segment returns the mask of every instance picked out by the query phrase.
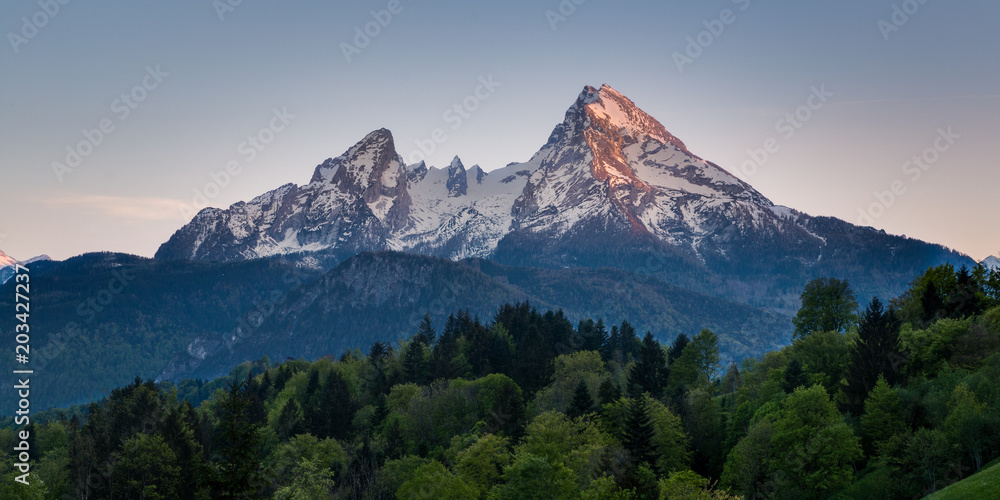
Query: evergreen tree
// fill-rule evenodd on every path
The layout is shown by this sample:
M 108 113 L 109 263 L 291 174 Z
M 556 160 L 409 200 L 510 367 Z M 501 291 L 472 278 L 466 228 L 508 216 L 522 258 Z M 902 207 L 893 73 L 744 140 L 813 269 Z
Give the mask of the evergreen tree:
M 436 332 L 433 327 L 431 322 L 431 318 L 429 314 L 425 314 L 421 322 L 418 327 L 418 331 L 416 335 L 416 339 L 428 346 L 433 345 L 436 339 Z
M 608 331 L 604 322 L 602 318 L 598 318 L 595 324 L 594 328 L 595 336 L 596 340 L 600 342 L 593 350 L 600 352 L 604 347 L 608 340 Z
M 623 355 L 625 360 L 638 356 L 641 343 L 634 328 L 628 321 L 624 320 L 619 330 L 620 336 L 620 344 L 619 348 Z
M 622 432 L 622 443 L 625 448 L 637 462 L 653 465 L 656 461 L 653 439 L 655 433 L 655 429 L 649 414 L 647 396 L 641 396 L 630 399 Z
M 163 425 L 161 433 L 165 442 L 173 452 L 179 472 L 177 487 L 180 491 L 189 492 L 193 497 L 201 488 L 199 473 L 204 464 L 204 459 L 200 442 L 196 439 L 194 430 L 191 426 L 192 419 L 190 417 L 194 410 L 190 403 L 185 400 L 182 404 L 170 411 Z M 197 420 L 193 421 L 197 426 Z
M 879 377 L 876 384 L 865 401 L 865 411 L 860 420 L 861 428 L 862 446 L 868 455 L 875 455 L 878 451 L 879 443 L 884 442 L 905 431 L 906 427 L 899 398 L 896 392 L 888 386 L 884 377 Z
M 431 379 L 450 379 L 455 378 L 461 375 L 461 367 L 457 359 L 460 354 L 458 344 L 459 338 L 458 323 L 454 315 L 449 315 L 446 321 L 444 330 L 433 347 L 432 356 L 432 364 Z
M 304 397 L 303 416 L 305 429 L 315 435 L 322 419 L 319 404 L 320 395 L 319 370 L 314 367 L 309 372 Z
M 578 339 L 576 343 L 581 351 L 595 351 L 600 352 L 602 347 L 606 341 L 606 332 L 600 331 L 595 323 L 592 319 L 580 320 L 577 330 L 577 337 Z M 603 329 L 603 323 L 601 325 Z
M 858 338 L 851 350 L 845 392 L 848 402 L 848 408 L 854 415 L 860 415 L 864 408 L 864 401 L 875 386 L 879 376 L 883 376 L 890 386 L 896 385 L 901 379 L 899 360 L 904 359 L 900 353 L 900 341 L 899 336 L 900 324 L 894 307 L 885 308 L 879 299 L 874 297 L 864 313 L 858 328 Z
M 319 406 L 323 418 L 317 428 L 316 436 L 320 438 L 332 437 L 339 440 L 343 440 L 347 438 L 356 409 L 347 383 L 337 370 L 331 370 L 322 388 Z
M 384 394 L 379 394 L 376 399 L 373 411 L 370 420 L 371 427 L 378 427 L 385 419 L 389 415 L 390 411 L 387 404 L 387 400 Z
M 273 387 L 273 383 L 272 379 L 270 375 L 270 370 L 265 370 L 262 378 L 258 392 L 258 397 L 262 402 L 270 399 L 271 394 L 271 390 Z
M 637 362 L 633 365 L 628 377 L 628 389 L 631 397 L 635 397 L 640 394 L 647 393 L 656 400 L 661 397 L 663 388 L 669 376 L 669 369 L 666 361 L 666 357 L 660 344 L 653 337 L 648 331 L 641 344 Z
M 259 426 L 250 420 L 249 415 L 250 400 L 245 383 L 234 381 L 228 384 L 228 390 L 225 396 L 220 402 L 220 420 L 219 448 L 222 459 L 218 472 L 217 496 L 227 499 L 242 499 L 256 497 L 258 492 L 264 485 L 259 448 L 260 434 Z
M 606 378 L 601 384 L 598 392 L 599 402 L 602 406 L 618 400 L 621 396 L 620 390 L 610 378 Z
M 785 392 L 789 394 L 799 387 L 807 384 L 807 378 L 800 361 L 796 358 L 789 362 L 785 369 L 782 386 Z
M 955 318 L 964 318 L 978 314 L 982 311 L 980 293 L 980 288 L 970 273 L 967 267 L 963 265 L 956 274 L 956 289 L 948 301 L 948 308 L 950 311 L 950 317 Z
M 621 355 L 621 337 L 617 325 L 612 325 L 609 335 L 602 350 L 602 356 L 605 361 L 616 361 L 620 363 L 622 362 Z
M 264 404 L 264 399 L 261 395 L 261 386 L 254 377 L 250 376 L 246 382 L 247 387 L 246 394 L 250 401 L 248 412 L 249 419 L 259 425 L 266 425 L 267 414 Z
M 283 407 L 276 423 L 275 429 L 279 437 L 286 440 L 305 431 L 298 404 L 294 398 L 289 398 Z
M 593 411 L 594 402 L 585 381 L 581 379 L 574 392 L 573 398 L 565 414 L 571 418 L 577 418 L 588 414 Z
M 937 319 L 944 308 L 944 302 L 941 293 L 933 280 L 928 280 L 928 283 L 922 295 L 920 300 L 922 311 L 922 319 L 925 325 L 931 323 Z
M 388 357 L 389 349 L 387 345 L 381 341 L 377 341 L 372 344 L 369 353 L 369 362 L 375 365 L 379 365 Z
M 668 351 L 668 364 L 672 366 L 675 361 L 679 358 L 690 341 L 689 337 L 685 333 L 681 333 L 675 338 Z
M 426 347 L 424 343 L 414 338 L 407 346 L 403 354 L 402 368 L 405 381 L 423 385 L 427 383 L 429 373 L 427 360 L 425 356 L 425 351 Z

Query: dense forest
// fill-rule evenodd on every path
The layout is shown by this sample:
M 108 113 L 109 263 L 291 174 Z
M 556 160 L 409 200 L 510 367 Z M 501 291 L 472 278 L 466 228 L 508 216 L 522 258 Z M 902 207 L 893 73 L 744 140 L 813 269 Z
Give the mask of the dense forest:
M 982 469 L 1000 454 L 1000 272 L 942 266 L 929 269 L 913 281 L 907 292 L 885 304 L 876 298 L 859 303 L 848 283 L 835 279 L 813 280 L 804 289 L 792 344 L 777 351 L 724 366 L 717 334 L 709 330 L 678 335 L 667 346 L 618 317 L 613 324 L 588 319 L 572 324 L 562 312 L 540 311 L 526 303 L 504 304 L 486 321 L 460 309 L 439 326 L 426 317 L 411 337 L 393 346 L 377 342 L 365 352 L 354 350 L 312 361 L 263 359 L 239 365 L 227 378 L 156 384 L 138 379 L 96 403 L 34 415 L 30 429 L 35 453 L 31 486 L 3 481 L 0 498 L 125 498 L 604 499 L 906 499 L 923 497 Z M 2 447 L 14 449 L 15 428 L 0 429 Z M 5 455 L 0 466 L 6 478 L 12 476 L 12 458 Z

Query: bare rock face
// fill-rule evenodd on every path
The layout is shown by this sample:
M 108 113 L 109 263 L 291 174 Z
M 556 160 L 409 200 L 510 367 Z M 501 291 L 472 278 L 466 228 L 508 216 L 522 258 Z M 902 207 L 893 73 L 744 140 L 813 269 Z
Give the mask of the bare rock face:
M 456 156 L 448 168 L 448 179 L 447 184 L 448 192 L 448 196 L 453 197 L 463 196 L 468 194 L 468 183 L 467 172 L 460 159 Z

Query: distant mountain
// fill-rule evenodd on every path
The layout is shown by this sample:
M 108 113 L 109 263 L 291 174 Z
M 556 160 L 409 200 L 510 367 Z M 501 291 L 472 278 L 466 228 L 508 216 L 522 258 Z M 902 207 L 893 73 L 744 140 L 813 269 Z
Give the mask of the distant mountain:
M 177 352 L 185 349 L 199 335 L 231 336 L 237 324 L 253 322 L 261 310 L 281 304 L 281 299 L 287 291 L 320 276 L 318 271 L 297 261 L 279 258 L 221 264 L 185 261 L 166 262 L 124 254 L 95 253 L 60 261 L 34 262 L 31 267 L 31 367 L 44 375 L 32 380 L 32 405 L 39 409 L 85 402 L 103 396 L 112 388 L 128 383 L 136 376 L 154 378 Z M 0 310 L 13 311 L 14 281 L 0 286 Z M 17 399 L 10 383 L 0 387 L 0 406 L 13 409 Z M 12 332 L 15 319 L 13 313 L 0 315 L 0 332 Z M 13 356 L 2 356 L 0 360 L 0 369 L 8 373 L 13 369 Z
M 981 262 L 982 265 L 991 270 L 995 270 L 1000 269 L 1000 257 L 994 256 L 989 256 Z
M 796 309 L 798 292 L 811 277 L 830 276 L 848 279 L 861 297 L 897 295 L 916 274 L 939 263 L 974 264 L 971 259 L 946 248 L 825 217 L 814 217 L 776 204 L 726 170 L 691 153 L 684 143 L 619 92 L 607 86 L 584 88 L 540 150 L 530 160 L 487 173 L 477 167 L 467 170 L 457 157 L 447 169 L 405 164 L 396 150 L 389 130 L 374 131 L 343 154 L 317 166 L 308 185 L 289 184 L 227 209 L 206 208 L 161 246 L 155 257 L 223 262 L 305 251 L 319 252 L 330 266 L 363 251 L 394 250 L 455 259 L 487 258 L 519 267 L 614 267 L 658 276 L 664 280 L 697 291 L 786 312 Z
M 8 255 L 2 251 L 0 251 L 0 284 L 5 283 L 12 276 L 16 273 L 15 266 L 19 261 Z M 30 264 L 34 262 L 41 261 L 52 260 L 48 255 L 43 254 L 21 262 L 22 265 Z
M 414 334 L 423 315 L 428 312 L 440 332 L 448 315 L 461 308 L 488 321 L 501 304 L 526 301 L 541 309 L 562 309 L 571 320 L 604 318 L 609 325 L 627 318 L 640 332 L 653 331 L 660 339 L 671 340 L 679 333 L 692 334 L 707 327 L 719 333 L 721 347 L 728 360 L 762 353 L 787 343 L 791 329 L 789 318 L 674 287 L 654 278 L 614 269 L 541 269 L 508 267 L 480 259 L 458 261 L 394 252 L 363 253 L 348 260 L 315 281 L 290 292 L 287 301 L 252 332 L 240 331 L 225 340 L 213 334 L 198 337 L 160 372 L 160 379 L 209 378 L 227 373 L 234 365 L 266 355 L 273 359 L 339 355 L 347 349 L 367 349 L 376 340 L 394 343 Z
M 501 304 L 526 300 L 540 309 L 562 309 L 573 322 L 585 317 L 602 318 L 610 325 L 628 319 L 641 334 L 648 330 L 666 342 L 681 332 L 692 334 L 705 327 L 717 331 L 726 360 L 759 354 L 789 341 L 790 318 L 674 287 L 650 276 L 614 269 L 537 269 L 505 266 L 482 259 L 451 260 L 395 252 L 361 253 L 324 274 L 318 271 L 310 255 L 293 255 L 226 263 L 155 260 L 114 253 L 87 254 L 60 262 L 36 262 L 32 267 L 32 331 L 31 367 L 46 372 L 35 383 L 34 404 L 41 408 L 87 402 L 137 377 L 179 380 L 186 377 L 210 377 L 227 372 L 236 364 L 266 355 L 274 359 L 341 355 L 345 349 L 366 349 L 377 340 L 394 343 L 415 333 L 418 321 L 428 312 L 440 332 L 448 315 L 464 308 L 488 322 Z M 0 286 L 0 309 L 12 310 L 13 282 Z M 16 404 L 16 394 L 7 386 L 0 388 L 0 406 Z M 0 331 L 12 331 L 14 317 L 0 315 Z M 0 358 L 0 370 L 14 370 L 12 357 Z

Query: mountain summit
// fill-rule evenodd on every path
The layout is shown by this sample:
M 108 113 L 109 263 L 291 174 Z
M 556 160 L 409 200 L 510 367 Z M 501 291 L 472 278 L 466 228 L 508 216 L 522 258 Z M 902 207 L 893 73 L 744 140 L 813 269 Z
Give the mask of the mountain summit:
M 52 260 L 49 256 L 44 254 L 37 256 L 22 262 L 15 259 L 2 251 L 0 251 L 0 284 L 5 283 L 9 278 L 15 274 L 14 266 L 19 263 L 25 265 L 40 261 Z
M 227 209 L 205 208 L 158 249 L 156 258 L 230 261 L 304 252 L 322 256 L 327 266 L 369 250 L 395 250 L 456 259 L 489 258 L 511 265 L 553 267 L 614 267 L 668 275 L 672 282 L 725 296 L 783 297 L 813 276 L 833 275 L 849 278 L 862 295 L 898 293 L 915 274 L 932 265 L 970 260 L 945 248 L 824 217 L 814 217 L 778 205 L 721 167 L 694 154 L 663 125 L 610 86 L 585 87 L 532 159 L 486 173 L 476 165 L 468 170 L 457 156 L 444 168 L 404 164 L 387 129 L 375 130 L 341 155 L 317 166 L 308 185 L 289 184 Z M 794 294 L 785 305 L 795 308 Z

